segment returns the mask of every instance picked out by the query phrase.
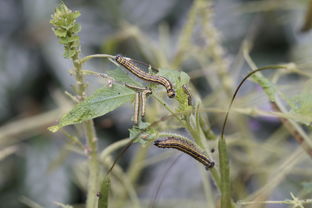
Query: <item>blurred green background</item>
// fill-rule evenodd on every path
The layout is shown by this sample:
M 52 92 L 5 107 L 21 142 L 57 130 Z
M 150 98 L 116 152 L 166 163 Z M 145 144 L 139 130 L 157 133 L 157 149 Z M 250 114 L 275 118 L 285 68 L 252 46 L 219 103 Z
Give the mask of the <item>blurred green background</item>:
M 242 62 L 241 49 L 243 41 L 249 38 L 252 45 L 251 56 L 258 66 L 290 62 L 295 62 L 302 71 L 311 74 L 312 32 L 300 33 L 310 1 L 270 0 L 254 1 L 240 0 L 228 0 L 212 1 L 208 10 L 200 11 L 211 15 L 212 22 L 198 18 L 187 44 L 189 50 L 177 65 L 172 62 L 177 57 L 176 52 L 181 44 L 181 32 L 189 22 L 187 20 L 194 1 L 190 0 L 76 0 L 64 1 L 71 10 L 80 10 L 81 14 L 78 20 L 82 27 L 80 34 L 82 55 L 99 53 L 120 54 L 149 63 L 156 67 L 172 67 L 187 72 L 192 78 L 191 82 L 207 107 L 217 107 L 224 110 L 229 102 L 230 94 L 219 88 L 218 80 L 204 78 L 218 73 L 220 63 L 212 57 L 208 47 L 217 46 L 217 56 L 220 52 L 226 75 L 230 80 L 229 90 L 232 94 L 237 83 L 250 68 Z M 53 134 L 47 131 L 47 127 L 54 124 L 63 113 L 70 108 L 64 91 L 72 92 L 71 86 L 75 81 L 68 72 L 72 67 L 70 61 L 63 58 L 63 49 L 53 34 L 49 23 L 50 17 L 59 2 L 54 0 L 0 0 L 0 188 L 0 207 L 12 208 L 27 207 L 36 207 L 34 203 L 46 207 L 56 207 L 55 202 L 78 205 L 85 202 L 85 156 L 73 153 L 67 145 L 67 141 L 61 133 Z M 276 167 L 284 162 L 286 157 L 299 146 L 283 128 L 278 119 L 261 116 L 257 117 L 250 115 L 240 127 L 245 129 L 243 138 L 231 131 L 233 149 L 230 156 L 233 167 L 232 176 L 234 183 L 233 194 L 236 200 L 243 200 L 270 182 L 270 177 L 278 173 Z M 156 200 L 160 207 L 208 207 L 200 177 L 208 177 L 207 173 L 203 174 L 193 160 L 183 155 L 167 174 Z M 290 191 L 305 198 L 311 197 L 311 187 L 312 166 L 311 159 L 304 153 L 297 153 L 300 157 L 292 170 L 282 175 L 265 200 L 284 200 L 291 197 Z M 109 144 L 127 137 L 131 122 L 132 108 L 130 104 L 95 120 L 99 141 L 99 151 Z M 169 165 L 176 158 L 170 157 L 145 168 L 139 178 L 135 187 L 143 207 L 151 201 Z M 235 105 L 240 108 L 257 108 L 265 111 L 270 109 L 268 100 L 260 89 L 249 83 L 243 90 L 246 96 Z M 296 95 L 304 86 L 305 79 L 296 74 L 287 76 L 282 78 L 283 90 L 287 96 Z M 103 72 L 113 66 L 101 60 L 95 60 L 87 64 L 88 70 Z M 224 113 L 214 113 L 209 117 L 213 131 L 219 133 Z M 120 162 L 125 169 L 131 164 L 132 159 L 140 145 L 133 145 Z M 92 92 L 101 85 L 101 81 L 89 76 L 90 85 L 88 90 Z M 214 185 L 210 183 L 211 199 L 218 201 L 218 193 L 214 193 Z M 215 28 L 218 33 L 203 33 L 203 26 Z M 151 146 L 148 155 L 154 156 L 163 152 Z M 265 205 L 265 207 L 290 207 L 287 205 Z M 200 46 L 207 47 L 206 54 L 199 50 Z M 121 207 L 133 207 L 129 201 Z M 219 92 L 227 97 L 220 101 Z M 211 203 L 211 207 L 216 207 L 215 202 Z M 310 189 L 303 189 L 308 185 Z

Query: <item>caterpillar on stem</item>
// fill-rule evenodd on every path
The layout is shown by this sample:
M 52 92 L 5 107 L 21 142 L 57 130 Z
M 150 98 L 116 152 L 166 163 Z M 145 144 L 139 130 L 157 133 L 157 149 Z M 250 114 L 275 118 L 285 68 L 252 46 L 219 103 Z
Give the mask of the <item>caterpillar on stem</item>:
M 124 85 L 138 92 L 136 92 L 136 93 L 134 105 L 134 114 L 133 121 L 136 126 L 139 122 L 139 119 L 140 115 L 143 119 L 144 118 L 146 110 L 146 99 L 148 95 L 152 94 L 152 92 L 150 88 L 143 88 L 135 86 L 129 85 L 130 84 L 126 84 Z
M 116 55 L 115 60 L 115 61 L 121 65 L 133 74 L 138 77 L 146 81 L 157 83 L 164 86 L 166 88 L 168 97 L 171 98 L 175 97 L 175 91 L 174 91 L 172 83 L 167 79 L 164 77 L 156 75 L 149 74 L 142 70 L 136 65 L 135 64 L 132 59 L 124 57 L 120 55 Z
M 160 148 L 173 148 L 181 151 L 189 155 L 204 165 L 206 169 L 207 170 L 213 167 L 214 167 L 215 163 L 209 159 L 208 155 L 197 145 L 195 143 L 188 139 L 179 138 L 175 137 L 169 137 L 165 139 L 159 139 L 154 141 L 154 145 Z

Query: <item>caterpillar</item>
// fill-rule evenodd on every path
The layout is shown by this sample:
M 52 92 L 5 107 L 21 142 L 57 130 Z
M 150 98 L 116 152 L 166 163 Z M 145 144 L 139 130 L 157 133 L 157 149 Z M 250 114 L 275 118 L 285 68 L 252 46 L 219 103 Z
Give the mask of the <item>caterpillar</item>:
M 190 140 L 174 137 L 169 137 L 165 139 L 159 139 L 154 141 L 154 145 L 160 148 L 173 148 L 181 151 L 189 155 L 204 165 L 207 171 L 210 168 L 214 167 L 215 163 L 209 159 L 208 155 L 197 145 Z
M 138 124 L 139 118 L 141 113 L 141 115 L 142 119 L 145 115 L 146 109 L 146 99 L 148 95 L 152 94 L 152 92 L 150 88 L 143 88 L 135 86 L 129 85 L 130 84 L 126 84 L 124 85 L 136 91 L 137 91 L 135 96 L 134 109 L 134 115 L 133 120 L 134 124 Z
M 138 124 L 139 116 L 140 99 L 140 92 L 137 92 L 135 96 L 134 112 L 134 115 L 133 120 L 134 124 Z
M 146 99 L 148 95 L 152 94 L 152 93 L 151 89 L 146 89 L 142 91 L 141 94 L 141 99 L 142 103 L 141 110 L 141 116 L 144 117 L 145 117 L 146 107 Z
M 146 81 L 157 83 L 164 86 L 166 88 L 168 97 L 171 98 L 175 97 L 175 91 L 174 91 L 172 83 L 167 79 L 164 77 L 147 73 L 142 70 L 137 66 L 134 63 L 130 58 L 127 58 L 120 55 L 116 55 L 115 58 L 116 62 L 123 66 L 125 68 L 136 76 Z
M 192 96 L 190 91 L 187 87 L 186 85 L 182 85 L 182 88 L 184 92 L 187 96 L 188 104 L 190 106 L 192 106 Z

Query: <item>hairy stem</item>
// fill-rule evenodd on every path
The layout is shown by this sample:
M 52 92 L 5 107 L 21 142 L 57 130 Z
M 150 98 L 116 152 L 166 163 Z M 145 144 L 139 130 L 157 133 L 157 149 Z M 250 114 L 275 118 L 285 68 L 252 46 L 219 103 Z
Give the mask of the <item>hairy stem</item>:
M 88 166 L 89 174 L 87 190 L 87 197 L 86 208 L 95 208 L 97 204 L 97 199 L 96 195 L 98 188 L 98 173 L 99 165 L 97 157 L 97 143 L 95 130 L 93 120 L 88 120 L 90 121 L 85 121 L 83 124 L 85 132 L 87 146 L 88 158 Z M 76 87 L 76 92 L 79 96 L 79 100 L 81 101 L 85 99 L 85 95 L 86 85 L 83 78 L 82 65 L 81 61 L 80 61 L 77 56 L 73 57 L 73 61 L 75 69 Z

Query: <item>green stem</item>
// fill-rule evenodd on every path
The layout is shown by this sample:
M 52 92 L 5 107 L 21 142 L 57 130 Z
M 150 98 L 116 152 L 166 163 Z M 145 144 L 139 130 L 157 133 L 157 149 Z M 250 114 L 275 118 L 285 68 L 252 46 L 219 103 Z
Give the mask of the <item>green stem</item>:
M 195 143 L 201 147 L 204 148 L 204 146 L 201 139 L 201 136 L 204 136 L 203 131 L 202 133 L 201 128 L 198 128 L 195 124 L 195 128 L 191 127 L 193 126 L 191 122 L 193 121 L 191 119 L 187 119 L 186 126 L 186 128 L 190 133 L 194 139 Z M 211 175 L 216 185 L 221 192 L 222 189 L 222 185 L 220 176 L 217 171 L 216 167 L 214 167 L 210 169 Z M 195 130 L 197 129 L 200 129 L 200 131 Z
M 185 123 L 184 121 L 183 123 L 183 120 L 179 118 L 179 116 L 174 113 L 174 112 L 163 100 L 159 99 L 159 97 L 155 95 L 152 95 L 154 99 L 155 99 L 169 111 L 184 127 Z
M 97 157 L 97 145 L 94 124 L 92 120 L 91 120 L 84 122 L 84 124 L 86 131 L 87 140 L 89 152 L 88 165 L 89 170 L 88 187 L 87 200 L 86 207 L 89 208 L 95 208 L 97 203 L 97 199 L 96 194 L 98 190 L 98 183 L 99 183 L 98 179 L 99 167 L 99 163 Z
M 132 139 L 128 138 L 124 139 L 123 139 L 119 141 L 115 142 L 112 144 L 106 147 L 100 154 L 100 160 L 103 161 L 105 160 L 107 156 L 108 156 L 113 152 L 122 147 L 127 145 Z
M 75 68 L 75 72 L 76 86 L 76 92 L 79 96 L 79 100 L 84 100 L 85 91 L 86 85 L 84 83 L 83 74 L 81 68 L 82 65 L 77 57 L 74 57 L 73 59 L 73 63 Z
M 195 143 L 201 147 L 204 148 L 200 139 L 200 133 L 195 130 L 197 128 L 193 129 L 192 127 L 190 118 L 189 120 L 188 118 L 186 122 L 180 119 L 168 105 L 156 96 L 153 96 L 156 100 L 164 106 L 172 115 L 179 120 L 182 124 L 190 133 L 194 139 Z M 221 184 L 220 177 L 215 167 L 211 169 L 211 173 L 214 180 L 220 191 L 221 189 Z M 164 133 L 160 134 L 163 136 L 166 134 Z
M 157 134 L 158 139 L 159 138 L 164 137 L 173 137 L 180 138 L 188 140 L 188 138 L 183 136 L 182 135 L 168 132 L 161 132 Z
M 190 122 L 192 122 L 190 118 L 187 118 L 186 127 L 186 128 L 191 134 L 194 139 L 195 143 L 201 147 L 202 148 L 204 148 L 204 146 L 200 138 L 200 133 L 201 132 L 197 131 L 197 127 L 193 128 L 192 125 L 192 123 Z
M 88 120 L 90 121 L 85 121 L 83 124 L 85 132 L 88 154 L 88 166 L 89 172 L 87 196 L 86 208 L 95 208 L 97 205 L 97 198 L 96 194 L 98 190 L 98 183 L 99 163 L 97 157 L 97 146 L 96 135 L 93 120 Z M 85 84 L 83 76 L 83 73 L 81 69 L 82 67 L 82 61 L 78 59 L 78 56 L 74 56 L 76 57 L 73 57 L 73 63 L 75 68 L 76 88 L 77 93 L 79 96 L 79 100 L 81 101 L 85 99 L 85 90 L 87 85 Z
M 229 159 L 228 156 L 226 142 L 224 138 L 222 137 L 221 137 L 218 142 L 220 170 L 221 178 L 221 189 L 220 187 L 221 193 L 221 208 L 230 208 L 231 206 L 231 196 L 230 177 Z
M 109 58 L 113 59 L 116 57 L 111 55 L 105 54 L 93 54 L 95 55 L 90 55 L 85 57 L 81 59 L 80 58 L 80 63 L 82 64 L 89 60 L 93 58 Z

